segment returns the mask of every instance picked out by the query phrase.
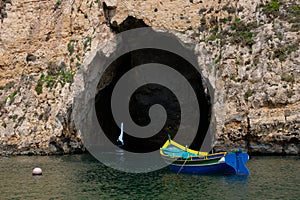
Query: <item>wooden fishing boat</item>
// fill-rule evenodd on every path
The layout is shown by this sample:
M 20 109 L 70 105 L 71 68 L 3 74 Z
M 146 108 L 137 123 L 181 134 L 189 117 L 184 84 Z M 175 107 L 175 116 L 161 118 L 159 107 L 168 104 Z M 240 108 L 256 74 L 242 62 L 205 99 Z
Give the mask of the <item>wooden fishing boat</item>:
M 249 175 L 250 173 L 245 164 L 250 159 L 247 153 L 241 151 L 227 152 L 222 152 L 210 154 L 207 152 L 202 152 L 193 150 L 183 146 L 170 139 L 163 145 L 164 146 L 160 149 L 160 153 L 164 160 L 168 163 L 170 168 L 178 173 L 183 172 L 183 173 L 206 174 L 224 174 L 245 175 Z

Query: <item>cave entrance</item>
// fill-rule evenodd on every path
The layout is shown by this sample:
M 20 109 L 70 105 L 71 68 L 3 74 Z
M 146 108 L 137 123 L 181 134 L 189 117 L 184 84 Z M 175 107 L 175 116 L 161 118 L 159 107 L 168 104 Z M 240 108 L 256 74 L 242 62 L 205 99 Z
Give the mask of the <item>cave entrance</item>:
M 103 131 L 112 143 L 118 145 L 117 140 L 121 130 L 114 120 L 111 107 L 111 97 L 115 86 L 120 78 L 127 72 L 137 66 L 149 63 L 158 63 L 170 66 L 185 76 L 195 92 L 198 100 L 198 104 L 200 108 L 200 121 L 196 137 L 190 146 L 193 149 L 199 150 L 209 127 L 211 116 L 211 104 L 209 92 L 207 90 L 200 73 L 186 60 L 176 54 L 163 50 L 147 48 L 126 53 L 115 60 L 107 69 L 103 74 L 98 84 L 97 93 L 95 96 L 95 107 L 98 121 Z M 155 104 L 160 104 L 166 110 L 167 116 L 167 120 L 161 131 L 152 137 L 144 139 L 132 137 L 129 133 L 124 133 L 124 139 L 125 145 L 120 148 L 136 153 L 151 152 L 157 150 L 164 144 L 168 137 L 168 133 L 172 138 L 175 136 L 180 124 L 180 106 L 176 96 L 166 88 L 160 85 L 154 84 L 148 84 L 137 89 L 131 97 L 129 105 L 129 111 L 133 121 L 140 126 L 144 126 L 150 123 L 149 113 L 149 108 Z M 138 20 L 132 17 L 128 17 L 119 27 L 114 27 L 115 32 L 120 32 L 134 28 L 146 26 L 142 20 Z M 187 51 L 191 51 L 189 48 Z

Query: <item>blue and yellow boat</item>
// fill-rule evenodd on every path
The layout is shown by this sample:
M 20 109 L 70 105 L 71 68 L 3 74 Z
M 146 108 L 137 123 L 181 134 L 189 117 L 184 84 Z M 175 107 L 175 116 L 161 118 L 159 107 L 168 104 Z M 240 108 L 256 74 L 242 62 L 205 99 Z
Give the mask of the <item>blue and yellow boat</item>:
M 227 152 L 222 152 L 210 154 L 207 152 L 202 152 L 193 150 L 183 146 L 170 139 L 163 145 L 164 146 L 160 149 L 160 153 L 163 158 L 169 165 L 170 169 L 179 172 L 187 173 L 202 174 L 222 174 L 245 175 L 249 175 L 250 173 L 245 164 L 250 159 L 247 153 L 241 151 Z

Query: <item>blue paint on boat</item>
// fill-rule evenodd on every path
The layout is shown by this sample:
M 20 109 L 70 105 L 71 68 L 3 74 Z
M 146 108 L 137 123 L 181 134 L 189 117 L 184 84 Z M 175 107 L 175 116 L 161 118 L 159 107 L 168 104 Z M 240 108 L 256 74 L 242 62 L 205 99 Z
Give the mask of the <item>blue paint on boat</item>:
M 230 153 L 226 154 L 225 159 L 225 164 L 233 168 L 235 172 L 235 174 L 242 175 L 249 175 L 250 173 L 246 166 L 246 162 L 250 159 L 249 158 L 248 154 L 240 151 L 238 152 Z
M 223 174 L 227 172 L 225 171 L 228 171 L 228 173 L 232 170 L 228 169 L 227 169 L 227 165 L 225 163 L 222 163 L 218 164 L 203 166 L 195 166 L 183 165 L 185 166 L 174 165 L 170 164 L 169 167 L 170 169 L 178 172 L 180 170 L 181 173 L 188 173 L 205 175 L 205 174 L 209 175 L 210 174 Z
M 189 149 L 169 139 L 161 149 L 160 152 L 162 156 L 166 161 L 169 165 L 170 169 L 182 173 L 205 174 L 222 174 L 245 175 L 249 175 L 250 173 L 246 166 L 246 164 L 249 159 L 249 157 L 247 153 L 241 151 L 227 152 L 222 152 L 214 154 L 210 154 L 206 152 L 200 152 Z
M 207 174 L 223 174 L 244 175 L 249 175 L 250 173 L 245 164 L 248 160 L 248 155 L 247 153 L 239 152 L 236 152 L 232 153 L 228 153 L 225 157 L 225 161 L 224 163 L 220 163 L 207 165 L 191 165 L 187 164 L 183 165 L 178 165 L 170 164 L 169 167 L 171 170 L 178 171 L 180 170 L 181 173 L 185 173 L 200 174 L 204 175 Z

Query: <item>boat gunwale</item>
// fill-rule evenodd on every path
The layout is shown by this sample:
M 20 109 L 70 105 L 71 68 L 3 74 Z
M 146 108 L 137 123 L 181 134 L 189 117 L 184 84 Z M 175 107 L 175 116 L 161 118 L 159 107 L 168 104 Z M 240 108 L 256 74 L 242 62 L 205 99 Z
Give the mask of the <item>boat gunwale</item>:
M 187 163 L 183 166 L 190 167 L 196 167 L 194 166 L 200 167 L 216 165 L 227 164 L 224 162 L 218 162 L 220 163 L 216 163 L 202 164 L 193 164 Z M 168 163 L 171 165 L 178 166 L 182 166 L 182 164 L 180 164 Z
M 221 158 L 225 156 L 226 156 L 227 152 L 218 152 L 220 153 L 209 154 L 206 156 L 190 156 L 187 158 L 205 158 L 202 160 L 207 160 L 212 159 Z M 163 156 L 173 158 L 182 158 L 182 156 L 172 156 L 172 157 L 167 154 L 163 153 L 160 154 Z M 210 156 L 216 156 L 213 158 L 209 158 L 207 157 L 212 157 Z M 221 155 L 219 157 L 215 157 L 219 154 Z M 187 159 L 182 159 L 185 160 L 189 160 Z
M 210 165 L 214 165 L 222 163 L 224 163 L 225 162 L 220 160 L 224 157 L 213 158 L 211 159 L 201 159 L 203 160 L 195 159 L 194 160 L 188 159 L 176 158 L 176 159 L 166 156 L 162 158 L 169 164 L 176 165 L 183 165 L 200 166 Z
M 226 156 L 227 152 L 219 152 L 211 154 L 210 154 L 207 152 L 202 152 L 193 150 L 183 146 L 170 139 L 168 140 L 167 140 L 165 144 L 160 148 L 160 154 L 165 157 L 173 159 L 177 159 L 188 160 L 194 158 L 203 158 L 203 160 L 208 160 L 215 159 L 217 158 L 207 158 L 210 157 L 215 157 L 219 155 L 220 155 L 219 159 Z M 182 156 L 171 156 L 163 152 L 163 149 L 166 149 L 170 144 L 188 153 L 191 153 L 196 155 L 194 156 L 188 156 L 188 159 L 182 159 Z M 199 161 L 198 159 L 197 161 Z

